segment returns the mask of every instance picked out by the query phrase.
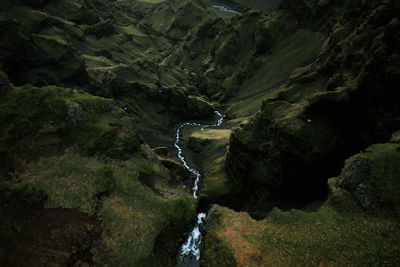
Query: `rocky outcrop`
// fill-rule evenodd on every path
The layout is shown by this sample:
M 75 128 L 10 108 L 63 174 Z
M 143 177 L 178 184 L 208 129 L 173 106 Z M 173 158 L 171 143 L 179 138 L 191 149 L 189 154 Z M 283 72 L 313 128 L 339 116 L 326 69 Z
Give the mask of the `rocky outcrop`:
M 346 161 L 346 165 L 338 179 L 338 185 L 342 188 L 348 190 L 367 213 L 377 216 L 385 216 L 395 218 L 400 218 L 400 207 L 399 190 L 400 178 L 399 171 L 400 147 L 398 143 L 389 143 L 385 144 L 377 144 L 369 147 L 365 152 L 355 155 Z
M 398 244 L 400 200 L 399 196 L 400 180 L 400 147 L 397 133 L 389 143 L 371 145 L 364 151 L 350 157 L 346 162 L 339 176 L 328 180 L 329 193 L 326 201 L 313 212 L 307 212 L 311 205 L 302 210 L 295 210 L 285 211 L 275 208 L 262 220 L 253 220 L 246 212 L 236 212 L 214 204 L 207 217 L 204 255 L 202 263 L 204 266 L 227 265 L 231 266 L 256 265 L 267 266 L 276 264 L 284 266 L 296 264 L 305 265 L 325 264 L 338 265 L 368 265 L 372 262 L 387 266 L 395 265 L 400 261 Z M 382 252 L 382 246 L 388 247 Z
M 398 4 L 394 2 L 371 1 L 366 4 L 360 4 L 360 8 L 354 9 L 353 5 L 348 6 L 344 13 L 344 19 L 335 25 L 326 41 L 320 56 L 312 65 L 294 70 L 285 85 L 286 90 L 280 93 L 277 98 L 265 101 L 259 113 L 248 124 L 238 128 L 232 133 L 227 163 L 227 172 L 246 196 L 254 201 L 263 201 L 277 198 L 296 199 L 306 199 L 311 200 L 324 197 L 326 179 L 337 174 L 344 159 L 373 143 L 388 140 L 392 132 L 400 127 L 399 123 L 400 110 L 398 105 L 400 97 L 397 87 L 399 83 L 399 33 Z M 358 17 L 354 17 L 354 10 L 358 10 Z

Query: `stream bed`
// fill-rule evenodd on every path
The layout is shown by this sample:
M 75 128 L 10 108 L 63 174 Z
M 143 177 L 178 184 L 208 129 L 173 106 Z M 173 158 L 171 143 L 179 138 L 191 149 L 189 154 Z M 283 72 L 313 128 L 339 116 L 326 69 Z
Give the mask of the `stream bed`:
M 205 213 L 198 213 L 197 216 L 197 220 L 195 225 L 193 229 L 189 234 L 188 238 L 179 250 L 178 255 L 178 262 L 179 266 L 199 266 L 200 260 L 200 252 L 201 247 L 202 235 L 200 230 L 201 226 L 204 222 L 206 215 Z M 178 152 L 178 158 L 187 169 L 193 174 L 195 178 L 193 187 L 192 191 L 194 198 L 198 198 L 198 192 L 201 175 L 199 171 L 193 167 L 189 166 L 183 155 L 183 151 L 180 145 L 182 129 L 187 126 L 191 126 L 203 128 L 210 128 L 219 126 L 222 124 L 224 116 L 218 111 L 214 112 L 217 117 L 216 123 L 212 124 L 204 124 L 192 122 L 186 122 L 179 125 L 176 131 L 176 136 L 174 145 Z

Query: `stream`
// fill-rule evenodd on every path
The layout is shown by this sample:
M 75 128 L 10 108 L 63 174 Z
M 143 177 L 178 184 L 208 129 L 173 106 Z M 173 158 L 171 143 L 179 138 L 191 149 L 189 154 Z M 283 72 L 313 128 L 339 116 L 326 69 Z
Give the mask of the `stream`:
M 179 250 L 178 254 L 179 266 L 199 266 L 201 242 L 202 240 L 202 235 L 200 229 L 201 225 L 205 222 L 202 220 L 206 217 L 206 213 L 198 213 L 197 216 L 197 220 L 195 225 L 193 229 L 190 233 L 186 241 Z M 193 167 L 189 166 L 183 155 L 183 151 L 180 145 L 181 136 L 181 132 L 183 128 L 187 126 L 191 126 L 203 128 L 207 128 L 216 127 L 221 125 L 224 117 L 220 112 L 216 111 L 214 112 L 217 117 L 216 123 L 212 124 L 203 124 L 192 122 L 186 122 L 179 125 L 176 131 L 176 136 L 174 145 L 178 152 L 178 158 L 187 169 L 193 174 L 195 178 L 193 187 L 192 191 L 194 198 L 198 198 L 198 192 L 201 175 L 199 171 Z
M 220 5 L 212 5 L 211 8 L 215 8 L 220 10 L 220 11 L 234 14 L 239 15 L 242 13 L 233 10 L 224 6 Z

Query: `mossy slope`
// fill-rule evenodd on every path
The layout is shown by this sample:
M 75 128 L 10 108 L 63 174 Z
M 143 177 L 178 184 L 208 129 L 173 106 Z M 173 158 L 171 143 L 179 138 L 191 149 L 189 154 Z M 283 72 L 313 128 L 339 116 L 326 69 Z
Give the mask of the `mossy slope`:
M 372 145 L 364 152 L 356 155 L 348 160 L 340 176 L 329 180 L 330 193 L 328 199 L 317 212 L 307 212 L 293 209 L 289 212 L 284 212 L 277 208 L 273 209 L 266 218 L 260 221 L 256 221 L 250 218 L 247 213 L 240 213 L 215 205 L 209 215 L 209 230 L 206 237 L 203 264 L 209 266 L 227 265 L 232 266 L 277 266 L 299 264 L 303 266 L 323 266 L 350 265 L 367 266 L 373 265 L 386 266 L 395 266 L 400 263 L 399 252 L 399 238 L 400 230 L 398 208 L 400 203 L 398 198 L 399 168 L 399 145 L 394 143 Z M 364 166 L 369 166 L 366 173 Z
M 227 170 L 232 178 L 248 197 L 255 201 L 273 200 L 278 196 L 290 199 L 313 197 L 321 199 L 326 191 L 325 178 L 336 175 L 345 158 L 373 143 L 387 141 L 392 133 L 398 129 L 399 108 L 398 103 L 399 95 L 395 85 L 399 82 L 397 69 L 399 49 L 398 43 L 399 35 L 393 29 L 399 24 L 396 16 L 397 4 L 391 1 L 383 3 L 373 1 L 363 5 L 354 15 L 355 9 L 353 3 L 348 5 L 323 46 L 320 56 L 310 65 L 294 70 L 275 98 L 264 101 L 260 112 L 247 124 L 237 128 L 232 134 L 227 163 Z M 353 18 L 361 16 L 359 20 Z
M 1 135 L 2 171 L 6 170 L 1 181 L 2 194 L 5 194 L 5 204 L 0 208 L 5 219 L 1 224 L 4 234 L 2 240 L 2 261 L 11 264 L 25 263 L 40 264 L 69 264 L 77 262 L 118 265 L 122 264 L 171 265 L 175 260 L 175 254 L 184 237 L 184 229 L 189 229 L 195 212 L 195 203 L 189 191 L 183 189 L 181 181 L 175 181 L 175 177 L 141 140 L 131 118 L 111 100 L 93 96 L 81 91 L 56 87 L 42 87 L 24 86 L 8 93 L 0 99 L 1 118 L 4 128 Z M 52 217 L 46 214 L 57 216 L 53 234 L 47 237 L 41 235 L 43 226 Z M 31 207 L 16 214 L 13 210 L 26 206 Z M 10 242 L 29 237 L 29 242 Z M 69 236 L 64 243 L 58 245 L 64 235 Z M 71 225 L 62 231 L 60 225 Z M 83 228 L 77 225 L 81 223 L 88 226 Z M 54 239 L 54 246 L 48 244 Z

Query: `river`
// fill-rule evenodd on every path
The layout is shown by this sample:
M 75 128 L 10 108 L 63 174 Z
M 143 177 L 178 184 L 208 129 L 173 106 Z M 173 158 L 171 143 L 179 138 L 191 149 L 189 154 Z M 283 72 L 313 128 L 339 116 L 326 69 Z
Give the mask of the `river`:
M 239 15 L 242 13 L 233 10 L 224 6 L 220 5 L 212 5 L 211 8 L 215 8 L 220 10 L 220 11 L 234 14 Z
M 178 261 L 179 266 L 200 266 L 200 253 L 202 237 L 202 234 L 200 230 L 201 226 L 204 222 L 206 215 L 205 213 L 198 213 L 197 216 L 197 220 L 195 225 L 193 229 L 190 233 L 185 243 L 181 247 L 178 253 L 179 263 Z M 193 167 L 189 166 L 183 155 L 183 151 L 180 145 L 182 129 L 187 126 L 191 126 L 203 128 L 208 128 L 220 126 L 222 124 L 224 116 L 219 111 L 215 111 L 215 115 L 217 116 L 217 121 L 213 124 L 203 124 L 192 122 L 186 122 L 179 125 L 176 131 L 176 136 L 174 145 L 178 152 L 178 158 L 187 169 L 193 174 L 195 178 L 193 187 L 192 191 L 194 198 L 198 197 L 199 184 L 201 177 L 201 175 L 199 171 Z

